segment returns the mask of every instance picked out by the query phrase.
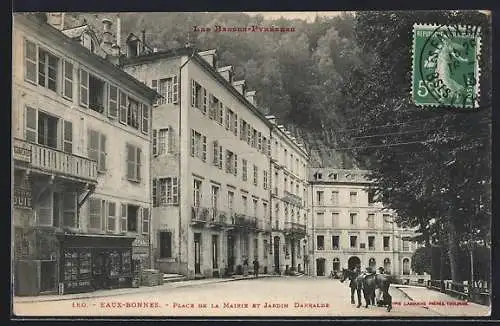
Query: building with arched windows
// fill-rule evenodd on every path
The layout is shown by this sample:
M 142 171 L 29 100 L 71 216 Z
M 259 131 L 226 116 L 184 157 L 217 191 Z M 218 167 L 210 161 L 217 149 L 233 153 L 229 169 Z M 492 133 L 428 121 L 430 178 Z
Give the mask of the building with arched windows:
M 358 265 L 363 270 L 367 267 L 378 268 L 382 266 L 387 273 L 399 276 L 403 279 L 415 280 L 429 277 L 415 275 L 411 268 L 412 253 L 419 247 L 418 243 L 408 240 L 415 235 L 413 230 L 402 228 L 394 223 L 394 212 L 385 208 L 379 203 L 374 200 L 374 196 L 369 186 L 371 182 L 366 178 L 369 171 L 361 170 L 318 168 L 309 168 L 310 202 L 311 214 L 309 229 L 311 260 L 310 275 L 319 276 L 326 276 L 341 272 L 342 268 L 351 269 Z

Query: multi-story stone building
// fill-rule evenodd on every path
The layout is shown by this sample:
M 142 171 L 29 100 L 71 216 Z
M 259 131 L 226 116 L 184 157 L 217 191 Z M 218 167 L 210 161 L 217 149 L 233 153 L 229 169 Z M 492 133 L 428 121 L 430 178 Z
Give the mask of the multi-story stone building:
M 272 183 L 271 210 L 273 232 L 272 237 L 272 263 L 274 271 L 281 274 L 288 271 L 293 272 L 303 272 L 308 261 L 306 230 L 308 211 L 308 191 L 307 176 L 308 154 L 303 145 L 299 143 L 283 125 L 278 125 L 274 116 L 267 116 L 272 125 L 271 142 L 271 175 Z
M 152 167 L 153 189 L 153 249 L 156 267 L 166 273 L 178 273 L 194 277 L 210 277 L 238 271 L 246 259 L 251 269 L 254 258 L 258 260 L 262 271 L 269 271 L 269 247 L 271 236 L 270 209 L 270 153 L 271 123 L 254 105 L 255 92 L 246 91 L 245 80 L 233 81 L 233 67 L 217 67 L 217 54 L 215 50 L 199 52 L 190 46 L 180 49 L 156 52 L 147 55 L 129 56 L 123 64 L 123 69 L 130 74 L 158 91 L 162 96 L 153 107 L 153 152 Z
M 109 20 L 104 21 L 103 39 L 101 43 L 87 25 L 61 31 L 48 24 L 46 14 L 15 14 L 14 18 L 13 39 L 13 94 L 12 99 L 13 179 L 13 276 L 16 295 L 33 295 L 53 291 L 79 292 L 102 288 L 132 286 L 134 257 L 149 267 L 150 199 L 150 150 L 151 108 L 156 92 L 115 66 L 120 51 L 113 43 Z
M 380 203 L 374 201 L 373 194 L 369 187 L 371 182 L 365 177 L 369 171 L 352 169 L 309 168 L 309 177 L 312 213 L 310 235 L 313 241 L 310 247 L 313 251 L 312 264 L 312 275 L 323 276 L 338 272 L 343 268 L 352 268 L 356 265 L 360 265 L 362 269 L 369 266 L 374 267 L 384 267 L 385 271 L 408 279 L 414 274 L 411 268 L 412 253 L 417 249 L 418 244 L 408 239 L 416 234 L 411 230 L 398 227 L 393 221 L 395 213 L 383 207 Z

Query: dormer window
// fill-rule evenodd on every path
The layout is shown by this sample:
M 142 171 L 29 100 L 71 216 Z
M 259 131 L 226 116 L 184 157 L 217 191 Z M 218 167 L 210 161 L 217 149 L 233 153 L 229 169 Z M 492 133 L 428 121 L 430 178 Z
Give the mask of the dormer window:
M 86 33 L 83 33 L 82 36 L 82 45 L 94 53 L 95 51 L 95 45 L 93 40 L 90 34 Z
M 128 57 L 134 57 L 138 56 L 139 52 L 139 41 L 137 40 L 130 40 L 127 44 L 127 49 Z

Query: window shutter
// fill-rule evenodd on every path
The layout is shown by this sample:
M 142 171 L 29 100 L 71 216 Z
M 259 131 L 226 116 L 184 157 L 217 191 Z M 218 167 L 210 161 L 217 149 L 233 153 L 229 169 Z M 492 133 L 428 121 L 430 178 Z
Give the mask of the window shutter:
M 262 151 L 262 136 L 261 132 L 258 132 L 258 150 L 261 151 Z
M 37 71 L 38 66 L 37 61 L 37 57 L 38 53 L 36 44 L 25 39 L 24 49 L 25 67 L 25 79 L 30 82 L 37 83 L 37 78 L 38 74 Z
M 203 114 L 207 114 L 208 98 L 207 91 L 204 87 L 203 89 Z
M 136 222 L 136 232 L 139 234 L 143 233 L 142 232 L 143 212 L 143 208 L 142 207 L 138 207 L 137 211 Z
M 237 175 L 237 167 L 238 157 L 235 153 L 234 155 L 234 168 L 233 172 L 236 177 Z
M 90 129 L 89 128 L 87 137 L 88 147 L 88 157 L 93 160 L 97 162 L 99 162 L 99 133 L 95 131 Z M 99 166 L 98 164 L 98 168 L 99 170 Z
M 195 142 L 194 135 L 195 137 L 194 133 L 194 129 L 191 129 L 191 156 L 195 157 L 194 156 Z
M 226 106 L 225 111 L 225 126 L 226 130 L 229 130 L 230 126 L 230 117 L 229 110 Z
M 73 65 L 72 63 L 65 60 L 63 62 L 63 80 L 62 84 L 63 88 L 63 96 L 69 99 L 73 99 Z
M 127 205 L 122 203 L 121 205 L 120 222 L 120 231 L 123 232 L 127 232 L 127 217 L 128 219 L 127 212 Z
M 240 119 L 240 140 L 243 140 L 244 138 L 245 133 L 244 132 L 244 123 L 243 119 Z
M 105 200 L 101 200 L 101 206 L 100 204 L 101 214 L 101 230 L 105 232 L 107 229 L 107 203 Z
M 130 181 L 130 179 L 134 179 L 135 156 L 135 150 L 131 145 L 127 144 L 126 147 L 126 159 L 127 173 L 127 177 Z
M 83 107 L 88 107 L 89 99 L 89 75 L 87 71 L 81 68 L 80 69 L 80 74 L 79 72 L 80 78 L 80 105 L 85 106 Z
M 168 141 L 167 139 L 168 145 L 168 151 L 169 153 L 173 153 L 174 151 L 174 134 L 173 127 L 170 125 L 169 124 L 168 131 Z
M 195 106 L 196 102 L 196 84 L 194 80 L 192 78 L 191 83 L 191 93 L 192 97 L 191 100 L 191 106 L 193 107 L 197 107 Z
M 219 148 L 218 141 L 214 140 L 216 141 L 213 141 L 213 165 L 218 166 L 218 162 L 219 156 L 218 152 Z
M 235 112 L 234 117 L 234 133 L 237 137 L 238 133 L 238 116 Z
M 65 120 L 63 124 L 63 148 L 64 152 L 71 153 L 72 153 L 73 132 L 72 124 L 71 120 L 70 122 Z
M 152 133 L 153 151 L 153 155 L 156 156 L 158 155 L 158 144 L 157 146 L 158 140 L 158 130 L 154 129 L 153 128 Z
M 172 180 L 172 204 L 177 205 L 178 203 L 178 198 L 179 188 L 178 179 L 175 177 L 173 177 Z
M 219 165 L 219 169 L 222 169 L 223 167 L 223 150 L 222 146 L 219 146 L 219 159 L 218 163 Z
M 106 135 L 102 134 L 100 134 L 100 144 L 99 163 L 99 170 L 101 171 L 105 171 L 106 169 Z
M 223 106 L 222 102 L 219 102 L 218 115 L 218 120 L 219 118 L 218 122 L 222 125 L 223 125 L 223 120 L 224 116 L 223 111 Z
M 37 120 L 38 111 L 35 109 L 27 106 L 25 109 L 25 139 L 30 142 L 36 143 L 37 142 L 38 130 L 38 118 Z
M 151 88 L 157 92 L 157 93 L 159 92 L 158 89 L 158 81 L 154 79 L 154 80 L 151 81 Z M 155 106 L 157 106 L 159 102 L 159 99 L 157 95 L 153 104 Z
M 207 140 L 206 136 L 201 136 L 203 137 L 202 152 L 202 159 L 205 163 L 207 159 Z
M 158 205 L 158 182 L 157 178 L 153 178 L 152 183 L 152 193 L 153 203 L 153 207 L 157 207 Z
M 150 115 L 149 106 L 145 104 L 142 104 L 142 131 L 144 134 L 148 134 L 149 130 L 149 117 Z
M 173 104 L 177 104 L 178 102 L 178 96 L 179 98 L 178 89 L 178 78 L 176 74 L 174 77 L 173 75 Z
M 126 93 L 125 93 L 121 91 L 119 92 L 120 96 L 120 120 L 119 118 L 120 123 L 126 124 L 127 122 L 127 113 L 128 109 L 127 104 L 127 98 Z
M 137 147 L 136 150 L 137 150 L 136 157 L 136 180 L 139 181 L 141 180 L 141 156 L 142 152 L 141 148 Z
M 118 88 L 109 84 L 108 85 L 108 100 L 109 98 L 108 105 L 108 116 L 116 119 L 118 116 Z

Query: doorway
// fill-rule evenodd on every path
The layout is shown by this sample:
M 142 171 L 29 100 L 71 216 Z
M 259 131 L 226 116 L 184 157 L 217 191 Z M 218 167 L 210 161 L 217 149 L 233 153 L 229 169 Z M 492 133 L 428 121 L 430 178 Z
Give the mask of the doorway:
M 194 239 L 195 265 L 195 274 L 201 274 L 201 233 L 195 233 L 194 235 Z
M 357 266 L 361 268 L 361 262 L 359 258 L 355 256 L 353 256 L 348 259 L 348 269 L 351 270 L 355 268 Z
M 101 250 L 98 251 L 96 250 L 93 255 L 92 277 L 92 281 L 94 289 L 105 289 L 107 286 L 107 276 L 108 272 L 107 267 L 107 254 L 105 251 Z
M 56 289 L 56 265 L 55 261 L 41 261 L 41 273 L 40 288 L 40 292 L 55 291 Z
M 281 237 L 278 236 L 274 237 L 274 245 L 273 249 L 274 257 L 274 268 L 275 272 L 279 274 L 280 272 L 280 258 L 279 260 L 280 252 L 280 238 Z
M 318 258 L 316 261 L 316 266 L 317 276 L 325 276 L 325 258 Z
M 232 274 L 234 271 L 234 240 L 233 236 L 229 234 L 227 237 L 227 270 L 228 274 Z

